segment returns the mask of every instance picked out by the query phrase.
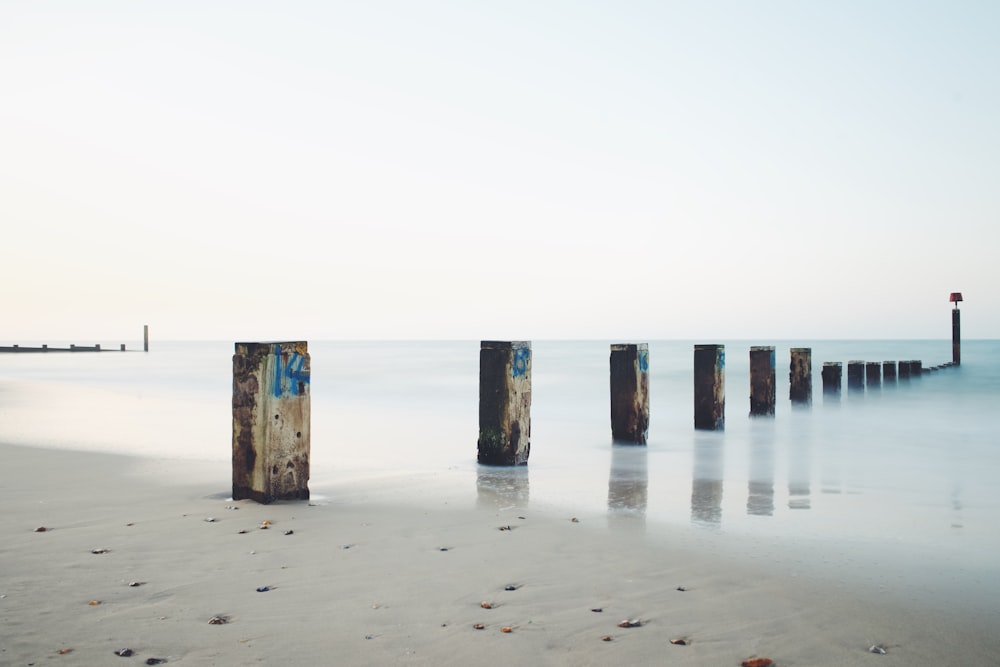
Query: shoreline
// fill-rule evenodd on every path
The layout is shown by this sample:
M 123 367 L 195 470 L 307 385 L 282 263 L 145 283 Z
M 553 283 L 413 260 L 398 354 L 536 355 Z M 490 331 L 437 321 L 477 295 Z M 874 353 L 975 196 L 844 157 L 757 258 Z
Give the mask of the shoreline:
M 672 526 L 650 528 L 644 522 L 569 516 L 564 508 L 533 504 L 526 509 L 508 498 L 422 493 L 423 480 L 367 481 L 314 489 L 314 501 L 265 505 L 229 499 L 228 464 L 174 459 L 135 459 L 121 455 L 0 445 L 7 477 L 0 493 L 5 510 L 0 521 L 4 573 L 0 590 L 0 662 L 7 664 L 105 664 L 117 649 L 131 648 L 142 661 L 154 657 L 185 665 L 268 663 L 413 664 L 467 663 L 598 664 L 737 664 L 751 657 L 768 657 L 780 665 L 841 664 L 988 664 L 1000 651 L 1000 639 L 993 637 L 996 620 L 970 610 L 959 614 L 905 604 L 874 591 L 799 574 L 781 574 L 773 565 L 733 557 L 738 551 Z M 642 627 L 618 628 L 618 621 L 638 619 Z M 874 643 L 887 647 L 886 656 L 867 652 Z M 208 624 L 215 615 L 229 618 L 225 625 Z

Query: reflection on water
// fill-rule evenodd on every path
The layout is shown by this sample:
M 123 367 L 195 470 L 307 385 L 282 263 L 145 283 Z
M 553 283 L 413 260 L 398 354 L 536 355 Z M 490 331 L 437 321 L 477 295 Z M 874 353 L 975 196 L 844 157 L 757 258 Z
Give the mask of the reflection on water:
M 692 522 L 713 525 L 721 524 L 722 509 L 724 466 L 723 432 L 696 433 L 694 444 L 694 461 L 692 479 L 691 510 Z
M 774 437 L 772 424 L 763 424 L 761 420 L 754 420 L 750 433 L 747 514 L 759 516 L 773 516 L 774 510 Z
M 811 444 L 808 431 L 802 431 L 799 436 L 789 443 L 789 455 L 788 484 L 789 498 L 788 503 L 789 509 L 811 509 L 810 495 L 811 489 L 811 469 L 810 452 Z
M 486 466 L 479 464 L 477 475 L 477 504 L 481 507 L 499 510 L 508 510 L 513 508 L 526 509 L 529 501 L 529 479 L 527 466 L 497 467 Z
M 648 483 L 648 450 L 646 446 L 626 445 L 614 444 L 612 448 L 611 466 L 608 489 L 608 507 L 611 512 L 629 512 L 641 517 L 645 516 L 647 505 Z

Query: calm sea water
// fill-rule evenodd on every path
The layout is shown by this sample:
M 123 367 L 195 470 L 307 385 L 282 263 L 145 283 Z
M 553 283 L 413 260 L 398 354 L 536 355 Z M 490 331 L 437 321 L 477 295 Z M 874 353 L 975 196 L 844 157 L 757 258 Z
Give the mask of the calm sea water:
M 664 525 L 683 526 L 688 539 L 774 563 L 795 577 L 800 571 L 894 590 L 904 587 L 915 602 L 946 592 L 983 612 L 996 614 L 1000 571 L 1000 341 L 964 341 L 962 365 L 861 393 L 846 390 L 846 362 L 921 359 L 925 367 L 951 360 L 950 341 L 700 341 L 726 344 L 726 424 L 723 433 L 693 430 L 693 341 L 649 341 L 651 422 L 647 447 L 612 446 L 609 411 L 609 341 L 537 341 L 533 342 L 531 455 L 527 468 L 489 469 L 476 465 L 479 342 L 311 342 L 312 488 L 321 495 L 353 481 L 372 479 L 388 487 L 406 477 L 426 477 L 440 493 L 506 508 L 564 508 L 568 515 L 607 517 L 608 524 L 652 530 Z M 229 461 L 231 449 L 232 342 L 158 342 L 150 353 L 0 354 L 0 442 L 101 450 L 144 456 Z M 757 343 L 776 346 L 778 401 L 775 418 L 749 418 L 749 348 Z M 814 390 L 812 407 L 793 410 L 788 400 L 789 347 L 812 347 Z M 824 399 L 819 372 L 824 361 L 844 362 L 844 389 L 838 401 Z

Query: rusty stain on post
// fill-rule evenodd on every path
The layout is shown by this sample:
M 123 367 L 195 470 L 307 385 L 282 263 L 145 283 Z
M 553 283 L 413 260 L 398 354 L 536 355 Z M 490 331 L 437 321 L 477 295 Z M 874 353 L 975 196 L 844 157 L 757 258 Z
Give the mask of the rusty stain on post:
M 724 430 L 725 416 L 725 346 L 716 344 L 694 345 L 694 418 L 695 428 L 701 430 Z
M 233 361 L 233 458 L 233 500 L 251 499 L 261 503 L 269 503 L 276 500 L 309 499 L 310 449 L 310 362 L 306 341 L 291 342 L 236 343 Z
M 750 416 L 774 416 L 775 412 L 776 392 L 775 352 L 774 346 L 751 346 L 750 351 Z
M 812 379 L 811 348 L 790 348 L 789 398 L 792 403 L 798 405 L 810 405 L 812 401 Z
M 648 343 L 640 344 L 611 344 L 610 349 L 610 380 L 612 439 L 616 442 L 645 445 L 647 441 L 649 418 L 649 372 Z
M 478 463 L 505 466 L 523 465 L 527 463 L 530 450 L 531 360 L 531 341 L 481 341 L 480 364 Z

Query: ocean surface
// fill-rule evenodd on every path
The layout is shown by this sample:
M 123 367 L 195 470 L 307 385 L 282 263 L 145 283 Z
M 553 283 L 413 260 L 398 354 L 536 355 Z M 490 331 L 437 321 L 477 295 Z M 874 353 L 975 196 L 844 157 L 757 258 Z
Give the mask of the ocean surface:
M 612 445 L 609 398 L 609 343 L 631 341 L 533 341 L 531 452 L 527 467 L 490 468 L 477 465 L 479 341 L 356 342 L 311 341 L 312 480 L 309 485 L 318 499 L 335 497 L 338 486 L 368 481 L 389 489 L 407 479 L 422 479 L 421 493 L 527 511 L 542 507 L 618 527 L 678 534 L 691 543 L 768 564 L 794 577 L 805 573 L 848 586 L 865 585 L 922 605 L 945 598 L 950 606 L 1000 616 L 1000 341 L 963 341 L 961 365 L 857 392 L 847 389 L 847 361 L 921 360 L 925 368 L 952 360 L 950 340 L 824 340 L 816 341 L 649 341 L 650 421 L 648 446 Z M 107 451 L 147 457 L 228 461 L 231 455 L 232 342 L 155 342 L 150 352 L 0 354 L 0 443 Z M 696 431 L 693 427 L 693 343 L 726 345 L 726 418 L 724 432 Z M 774 418 L 749 417 L 749 349 L 753 345 L 776 346 L 777 406 Z M 788 399 L 789 347 L 812 347 L 813 401 L 809 408 L 793 408 Z M 824 361 L 843 362 L 843 390 L 836 400 L 823 395 L 820 373 Z

